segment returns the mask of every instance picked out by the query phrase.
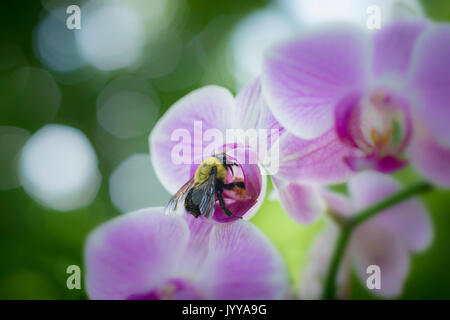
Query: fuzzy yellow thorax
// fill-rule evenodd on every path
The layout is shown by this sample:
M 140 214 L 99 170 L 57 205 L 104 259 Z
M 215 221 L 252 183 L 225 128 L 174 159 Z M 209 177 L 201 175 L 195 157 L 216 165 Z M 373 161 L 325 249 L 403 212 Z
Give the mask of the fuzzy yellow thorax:
M 217 170 L 216 178 L 221 180 L 225 182 L 227 175 L 227 171 L 225 167 L 218 158 L 214 157 L 210 157 L 203 161 L 199 166 L 196 171 L 195 176 L 195 183 L 198 184 L 205 182 L 209 177 L 211 173 L 212 168 L 216 166 Z

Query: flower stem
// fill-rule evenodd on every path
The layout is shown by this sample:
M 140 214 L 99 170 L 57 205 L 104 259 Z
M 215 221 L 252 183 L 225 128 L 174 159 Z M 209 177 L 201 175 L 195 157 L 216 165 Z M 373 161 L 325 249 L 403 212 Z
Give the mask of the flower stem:
M 351 227 L 342 227 L 340 231 L 339 236 L 331 261 L 325 281 L 324 287 L 322 295 L 322 299 L 332 299 L 335 297 L 336 287 L 336 278 L 340 264 L 352 232 Z
M 368 219 L 374 216 L 382 211 L 403 201 L 415 195 L 429 191 L 434 187 L 427 182 L 421 181 L 406 188 L 390 196 L 371 206 L 356 213 L 348 222 L 349 223 L 340 224 L 341 228 L 334 252 L 330 262 L 323 289 L 322 299 L 334 299 L 336 294 L 336 277 L 349 240 L 355 228 Z

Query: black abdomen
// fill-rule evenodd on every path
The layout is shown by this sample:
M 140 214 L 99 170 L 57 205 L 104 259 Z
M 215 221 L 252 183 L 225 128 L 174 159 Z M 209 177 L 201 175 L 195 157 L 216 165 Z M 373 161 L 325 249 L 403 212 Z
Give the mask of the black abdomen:
M 186 210 L 196 217 L 196 218 L 201 214 L 199 206 L 194 203 L 192 196 L 193 190 L 196 190 L 191 188 L 186 196 L 184 204 Z

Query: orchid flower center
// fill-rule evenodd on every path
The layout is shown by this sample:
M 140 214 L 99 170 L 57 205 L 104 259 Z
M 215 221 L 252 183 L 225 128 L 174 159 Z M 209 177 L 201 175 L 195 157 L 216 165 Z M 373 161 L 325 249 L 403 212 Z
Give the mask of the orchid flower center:
M 385 91 L 377 90 L 360 101 L 359 124 L 360 135 L 356 134 L 354 138 L 355 142 L 362 151 L 367 155 L 375 155 L 379 158 L 387 156 L 397 156 L 402 152 L 408 137 L 408 123 L 406 106 L 404 101 Z
M 158 287 L 153 289 L 148 292 L 144 293 L 133 294 L 128 297 L 128 300 L 176 300 L 195 299 L 199 299 L 201 298 L 197 292 L 194 287 L 189 281 L 182 279 L 172 279 L 165 282 Z

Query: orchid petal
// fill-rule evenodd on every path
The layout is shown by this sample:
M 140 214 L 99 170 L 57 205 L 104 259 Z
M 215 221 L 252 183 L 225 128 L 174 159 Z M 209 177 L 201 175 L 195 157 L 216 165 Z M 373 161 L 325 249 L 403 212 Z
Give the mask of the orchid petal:
M 263 91 L 269 106 L 277 120 L 289 131 L 301 138 L 306 139 L 317 138 L 333 127 L 333 116 L 335 104 L 350 89 L 355 90 L 362 89 L 367 85 L 369 47 L 363 34 L 351 27 L 345 28 L 339 27 L 332 29 L 321 30 L 287 42 L 277 46 L 269 52 L 264 62 L 262 79 Z
M 428 28 L 418 40 L 412 59 L 407 90 L 413 97 L 414 101 L 419 101 L 412 106 L 419 112 L 420 116 L 437 141 L 442 145 L 448 148 L 450 147 L 450 127 L 448 121 L 450 118 L 450 108 L 448 107 L 450 100 L 450 66 L 449 62 L 450 52 L 450 26 L 446 25 L 439 25 Z
M 377 295 L 384 297 L 395 297 L 401 294 L 403 288 L 403 284 L 409 271 L 409 256 L 408 249 L 400 242 L 396 239 L 394 234 L 385 231 L 383 226 L 377 224 L 372 221 L 371 222 L 361 226 L 356 230 L 352 237 L 351 242 L 352 259 L 358 276 L 361 282 L 365 284 L 368 278 L 367 270 L 369 266 L 379 266 L 381 275 L 381 285 L 380 289 L 373 289 L 372 292 Z
M 235 117 L 239 122 L 239 128 L 244 130 L 249 129 L 262 129 L 267 131 L 267 136 L 269 139 L 271 135 L 271 130 L 277 130 L 280 136 L 283 129 L 271 112 L 262 94 L 260 79 L 256 78 L 240 91 L 236 98 L 236 112 Z M 268 141 L 268 148 L 270 148 L 270 138 Z
M 229 122 L 230 113 L 235 107 L 235 100 L 229 91 L 223 88 L 215 86 L 207 86 L 194 91 L 182 98 L 171 107 L 156 124 L 149 138 L 152 162 L 159 179 L 169 192 L 174 193 L 186 182 L 190 179 L 190 169 L 192 163 L 200 164 L 203 158 L 213 156 L 203 154 L 207 146 L 211 143 L 215 143 L 217 147 L 222 147 L 225 141 L 213 141 L 202 146 L 203 133 L 208 129 L 219 132 L 223 138 Z M 187 158 L 189 163 L 175 163 L 172 154 L 178 147 L 185 147 L 189 154 Z M 195 125 L 199 128 L 194 129 Z
M 302 183 L 321 183 L 325 184 L 338 183 L 345 181 L 355 172 L 346 164 L 345 160 L 353 149 L 340 141 L 333 129 L 318 138 L 311 140 L 303 140 L 287 132 L 284 133 L 280 139 L 279 148 L 280 148 L 279 169 L 277 174 L 277 178 L 293 181 L 302 181 Z
M 411 55 L 417 39 L 422 33 L 428 24 L 426 20 L 405 20 L 388 24 L 379 31 L 375 32 L 374 39 L 373 71 L 376 78 L 387 78 L 393 75 L 400 79 L 407 73 L 411 60 Z
M 189 231 L 183 220 L 176 216 L 168 216 L 163 213 L 163 208 L 149 208 L 120 216 L 108 222 L 95 230 L 88 238 L 85 251 L 86 275 L 86 286 L 88 294 L 92 299 L 126 299 L 138 294 L 145 294 L 171 277 L 178 262 L 188 243 Z
M 413 138 L 407 151 L 409 157 L 412 164 L 420 174 L 434 183 L 446 187 L 450 187 L 450 149 L 439 144 L 433 136 L 424 128 L 417 125 L 416 128 L 416 133 Z
M 269 240 L 262 232 L 249 222 L 245 221 L 237 221 L 230 224 L 216 224 L 212 232 L 209 247 L 209 254 L 203 274 L 203 287 L 207 289 L 209 299 L 279 299 L 284 298 L 288 289 L 287 274 L 281 257 Z

